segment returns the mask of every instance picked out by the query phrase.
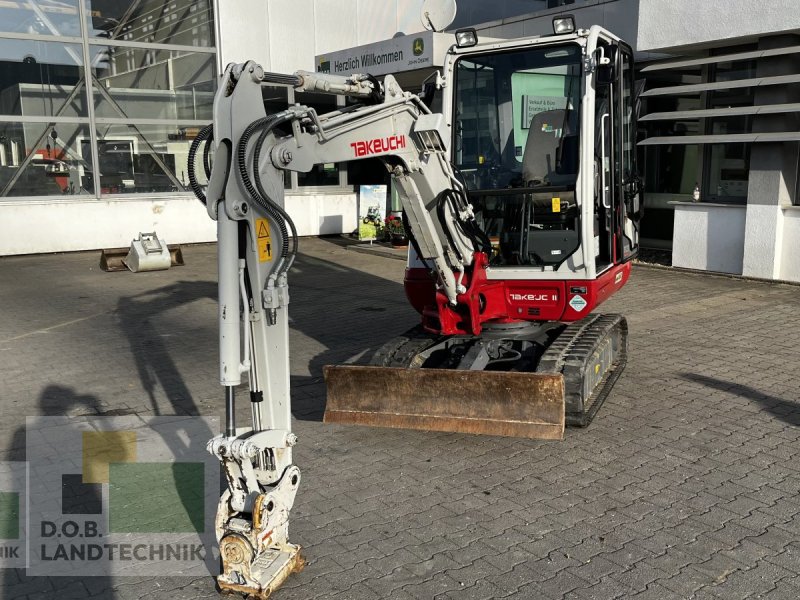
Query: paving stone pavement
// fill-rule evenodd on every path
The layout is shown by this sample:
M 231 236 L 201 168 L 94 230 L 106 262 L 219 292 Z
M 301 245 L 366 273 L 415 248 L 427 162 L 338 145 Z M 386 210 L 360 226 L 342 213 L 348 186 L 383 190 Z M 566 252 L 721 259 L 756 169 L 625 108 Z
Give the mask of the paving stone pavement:
M 601 308 L 626 314 L 630 325 L 631 360 L 591 427 L 568 430 L 563 443 L 326 425 L 320 422 L 325 397 L 321 368 L 373 349 L 417 322 L 402 291 L 403 262 L 347 250 L 334 240 L 305 238 L 291 282 L 291 365 L 295 426 L 300 441 L 294 457 L 304 477 L 291 519 L 291 539 L 304 546 L 309 565 L 275 594 L 276 600 L 551 598 L 601 599 L 624 598 L 794 599 L 800 597 L 800 288 L 637 266 L 627 287 Z M 216 381 L 215 247 L 186 247 L 186 267 L 150 274 L 104 273 L 97 268 L 97 253 L 0 258 L 0 404 L 0 460 L 24 460 L 25 415 L 127 414 L 223 415 L 222 393 Z M 157 577 L 34 578 L 8 569 L 2 573 L 2 598 L 193 599 L 218 597 L 211 578 Z M 240 402 L 240 423 L 248 419 L 246 402 Z

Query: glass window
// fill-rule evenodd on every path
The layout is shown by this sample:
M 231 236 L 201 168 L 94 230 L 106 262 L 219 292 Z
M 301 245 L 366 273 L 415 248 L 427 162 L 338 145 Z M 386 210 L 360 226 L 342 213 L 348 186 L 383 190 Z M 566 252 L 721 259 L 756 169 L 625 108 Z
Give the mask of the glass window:
M 704 188 L 701 195 L 702 199 L 710 202 L 733 203 L 746 203 L 749 174 L 750 143 L 709 144 L 705 150 L 705 166 Z M 754 88 L 735 88 L 710 91 L 707 97 L 707 108 L 728 108 L 742 106 L 752 106 L 754 102 Z M 756 77 L 756 60 L 717 63 L 709 68 L 710 81 L 723 82 Z M 712 135 L 724 135 L 748 133 L 752 132 L 752 115 L 741 115 L 737 116 L 706 118 L 706 133 Z
M 92 169 L 91 155 L 84 156 L 81 150 L 83 141 L 89 139 L 88 125 L 71 123 L 59 123 L 54 125 L 42 123 L 0 123 L 0 196 L 61 196 L 95 193 L 86 176 Z M 27 164 L 23 165 L 27 157 Z
M 797 156 L 795 171 L 795 184 L 794 195 L 792 200 L 794 205 L 800 205 L 800 144 L 794 144 L 794 151 L 796 152 Z
M 211 0 L 86 0 L 87 10 L 87 24 L 90 36 L 116 40 L 204 47 L 214 46 L 214 32 Z
M 86 117 L 86 91 L 83 86 L 82 71 L 82 51 L 80 45 L 9 39 L 0 39 L 0 115 L 33 116 L 45 116 Z
M 189 146 L 201 127 L 213 118 L 213 101 L 217 77 L 212 0 L 19 0 L 0 3 L 0 117 L 10 122 L 0 122 L 0 196 L 50 196 L 57 195 L 189 192 L 186 165 Z M 84 63 L 85 44 L 89 44 L 88 63 Z M 95 107 L 90 123 L 89 97 Z M 53 36 L 54 42 L 43 41 L 41 36 Z M 199 168 L 198 176 L 202 185 L 205 176 Z M 37 39 L 23 39 L 33 34 Z
M 749 173 L 750 143 L 728 143 L 726 144 L 713 144 L 706 147 L 707 157 L 707 171 L 708 175 L 706 187 L 705 200 L 712 202 L 746 203 Z
M 80 28 L 78 0 L 17 0 L 0 2 L 0 31 L 4 32 L 42 35 L 73 36 L 77 37 L 81 35 Z
M 297 173 L 297 182 L 298 186 L 316 187 L 317 186 L 340 186 L 340 168 L 338 163 L 317 164 L 309 173 Z M 337 106 L 335 96 L 324 94 L 302 93 L 295 92 L 295 102 L 313 108 L 321 115 L 336 110 Z
M 691 145 L 676 144 L 672 145 L 647 146 L 645 157 L 645 192 L 656 194 L 670 194 L 683 197 L 687 200 L 691 199 L 695 185 L 699 182 L 698 171 L 698 161 L 700 146 L 695 144 Z
M 96 116 L 102 118 L 138 118 L 180 120 L 211 120 L 216 76 L 215 56 L 211 54 L 202 54 L 168 50 L 125 48 L 109 46 L 91 46 L 92 70 L 95 76 L 94 99 Z
M 186 172 L 189 148 L 200 127 L 193 126 L 140 124 L 136 125 L 99 125 L 97 130 L 100 185 L 102 194 L 182 192 L 188 190 L 188 176 Z M 89 140 L 84 140 L 81 147 L 83 157 L 89 156 L 91 149 Z M 204 181 L 201 167 L 197 171 L 201 185 Z M 93 179 L 94 173 L 89 172 L 88 177 Z
M 581 92 L 581 50 L 577 45 L 558 46 L 459 59 L 456 67 L 454 137 L 455 163 L 464 176 L 470 189 L 489 189 L 527 185 L 559 185 L 574 183 L 577 171 L 578 123 Z
M 701 179 L 698 171 L 700 146 L 694 145 L 674 144 L 676 145 L 648 146 L 644 150 L 645 190 L 645 201 L 652 200 L 655 194 L 670 194 L 672 199 L 679 197 L 690 199 L 695 186 Z M 643 113 L 647 114 L 697 110 L 702 109 L 699 94 L 673 94 L 675 95 L 657 96 L 643 98 Z M 647 137 L 664 137 L 701 135 L 700 121 L 696 119 L 671 119 L 642 122 Z M 702 83 L 702 72 L 700 68 L 693 67 L 682 70 L 657 71 L 647 74 L 647 89 Z M 644 229 L 651 229 L 655 220 L 644 216 Z M 671 230 L 663 237 L 671 239 Z

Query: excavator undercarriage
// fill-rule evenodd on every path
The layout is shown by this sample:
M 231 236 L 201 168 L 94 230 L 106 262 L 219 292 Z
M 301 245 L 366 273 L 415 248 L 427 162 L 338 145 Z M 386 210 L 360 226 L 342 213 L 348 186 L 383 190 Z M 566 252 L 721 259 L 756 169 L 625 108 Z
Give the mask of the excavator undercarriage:
M 325 372 L 328 389 L 325 422 L 561 440 L 565 425 L 587 426 L 592 420 L 624 368 L 627 357 L 627 323 L 621 315 L 591 315 L 572 324 L 519 322 L 486 327 L 480 336 L 437 336 L 417 327 L 388 342 L 375 353 L 368 365 L 327 366 Z

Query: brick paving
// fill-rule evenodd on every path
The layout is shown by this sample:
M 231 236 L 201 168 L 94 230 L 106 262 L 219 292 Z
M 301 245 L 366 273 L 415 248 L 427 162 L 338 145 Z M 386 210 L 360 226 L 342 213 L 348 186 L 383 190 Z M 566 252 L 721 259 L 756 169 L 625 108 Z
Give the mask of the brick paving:
M 370 350 L 416 323 L 402 291 L 403 263 L 386 257 L 353 252 L 328 239 L 305 239 L 291 282 L 291 352 L 295 427 L 300 440 L 294 457 L 305 477 L 291 518 L 291 540 L 304 546 L 309 566 L 275 595 L 276 600 L 323 599 L 639 598 L 790 599 L 800 598 L 800 333 L 800 288 L 636 266 L 631 283 L 602 309 L 626 314 L 631 328 L 629 365 L 589 429 L 569 429 L 563 443 L 326 425 L 319 422 L 325 402 L 321 368 Z M 187 267 L 149 274 L 103 273 L 97 267 L 97 253 L 0 258 L 0 403 L 0 460 L 24 460 L 25 415 L 133 414 L 223 415 L 222 393 L 216 381 L 215 251 L 211 245 L 185 248 Z M 159 577 L 34 578 L 8 569 L 2 575 L 1 598 L 196 599 L 218 597 L 211 578 Z M 241 402 L 240 423 L 248 419 L 246 402 Z

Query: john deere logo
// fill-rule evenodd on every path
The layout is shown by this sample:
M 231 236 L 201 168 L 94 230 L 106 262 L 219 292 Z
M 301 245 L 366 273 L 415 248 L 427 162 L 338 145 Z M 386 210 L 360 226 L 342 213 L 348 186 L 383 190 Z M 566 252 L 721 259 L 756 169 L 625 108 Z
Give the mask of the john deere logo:
M 413 42 L 412 48 L 414 56 L 419 56 L 423 54 L 424 50 L 424 42 L 422 38 L 416 38 Z
M 319 64 L 318 68 L 318 72 L 325 73 L 330 73 L 330 61 L 323 58 L 321 58 Z

